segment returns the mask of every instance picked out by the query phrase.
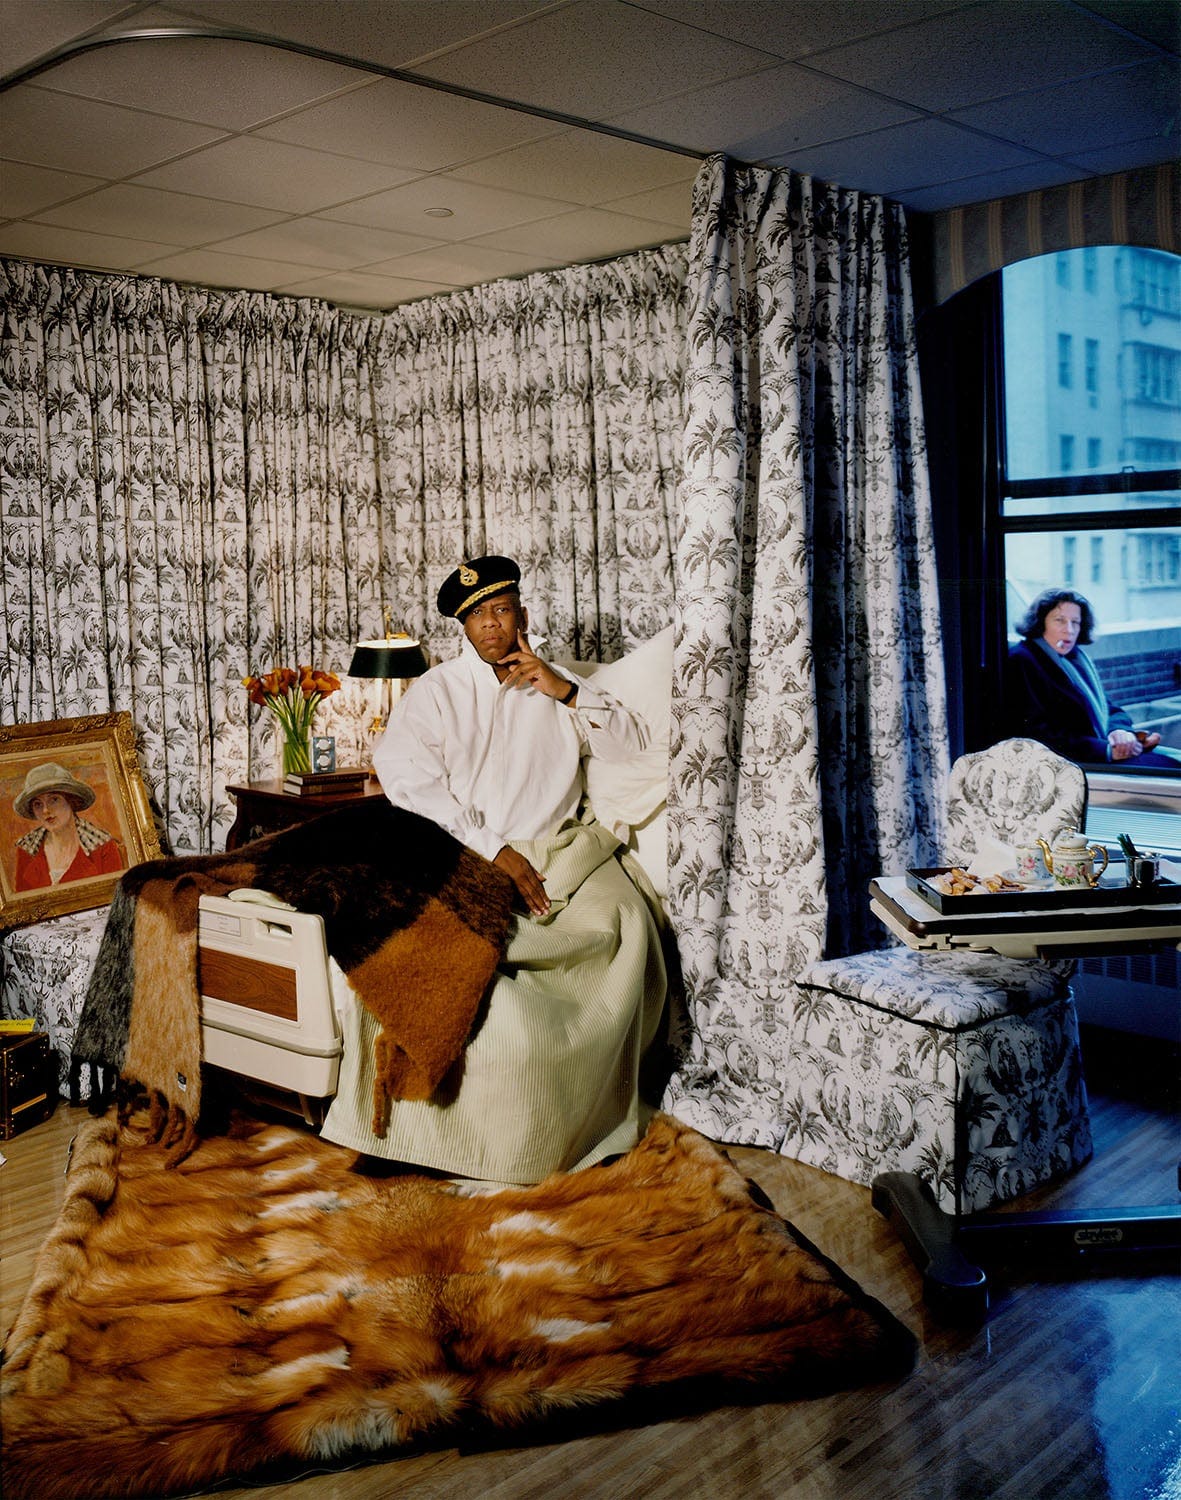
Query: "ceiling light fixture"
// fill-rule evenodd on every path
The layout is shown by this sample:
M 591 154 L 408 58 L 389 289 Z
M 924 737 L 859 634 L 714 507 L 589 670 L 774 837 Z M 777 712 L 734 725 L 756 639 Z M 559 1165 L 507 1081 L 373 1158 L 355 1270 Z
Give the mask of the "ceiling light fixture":
M 453 211 L 449 208 L 441 206 L 427 208 L 423 211 L 426 216 L 441 218 L 449 217 L 453 216 Z

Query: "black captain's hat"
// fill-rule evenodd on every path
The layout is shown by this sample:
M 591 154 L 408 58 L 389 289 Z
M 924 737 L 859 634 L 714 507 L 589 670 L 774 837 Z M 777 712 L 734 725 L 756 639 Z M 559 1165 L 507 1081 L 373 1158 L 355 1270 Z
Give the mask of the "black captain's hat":
M 438 610 L 442 615 L 462 620 L 464 614 L 477 604 L 494 595 L 518 589 L 521 575 L 520 567 L 511 559 L 500 556 L 485 556 L 465 562 L 449 575 L 440 588 L 437 601 Z

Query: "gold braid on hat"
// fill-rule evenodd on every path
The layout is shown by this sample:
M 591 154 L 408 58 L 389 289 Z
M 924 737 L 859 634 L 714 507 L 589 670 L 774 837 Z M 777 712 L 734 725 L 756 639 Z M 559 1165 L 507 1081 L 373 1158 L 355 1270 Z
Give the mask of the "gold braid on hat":
M 454 614 L 457 618 L 461 614 L 484 598 L 494 593 L 508 589 L 518 590 L 520 582 L 508 579 L 486 585 L 468 596 L 456 606 Z

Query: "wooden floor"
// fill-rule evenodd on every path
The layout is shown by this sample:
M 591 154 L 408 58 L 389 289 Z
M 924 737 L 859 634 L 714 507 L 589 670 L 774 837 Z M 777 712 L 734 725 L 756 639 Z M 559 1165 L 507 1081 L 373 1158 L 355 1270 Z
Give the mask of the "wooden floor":
M 918 1364 L 902 1381 L 807 1400 L 715 1409 L 634 1426 L 622 1410 L 580 1417 L 578 1427 L 472 1450 L 454 1446 L 273 1485 L 216 1491 L 222 1500 L 376 1500 L 405 1495 L 424 1500 L 551 1500 L 558 1497 L 646 1500 L 790 1496 L 794 1500 L 1097 1500 L 1174 1500 L 1181 1495 L 1181 1265 L 1072 1278 L 995 1277 L 990 1318 L 976 1330 L 957 1330 L 933 1321 L 922 1305 L 918 1274 L 888 1224 L 871 1208 L 869 1191 L 766 1152 L 732 1148 L 730 1155 L 803 1233 L 905 1322 L 921 1340 Z M 1137 1046 L 1106 1033 L 1084 1037 L 1097 1149 L 1095 1159 L 1069 1182 L 1014 1207 L 1176 1203 L 1179 1150 L 1176 1060 L 1158 1045 Z M 52 1120 L 3 1144 L 2 1317 L 7 1332 L 31 1276 L 34 1257 L 60 1203 L 68 1142 L 84 1112 L 61 1105 Z

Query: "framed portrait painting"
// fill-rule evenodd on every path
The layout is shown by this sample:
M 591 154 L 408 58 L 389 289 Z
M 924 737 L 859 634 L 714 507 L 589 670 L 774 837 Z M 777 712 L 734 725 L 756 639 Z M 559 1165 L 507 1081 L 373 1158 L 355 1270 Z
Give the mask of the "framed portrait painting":
M 158 836 L 138 762 L 130 713 L 117 713 L 0 727 L 0 930 L 109 903 L 120 875 L 134 864 L 162 856 Z

